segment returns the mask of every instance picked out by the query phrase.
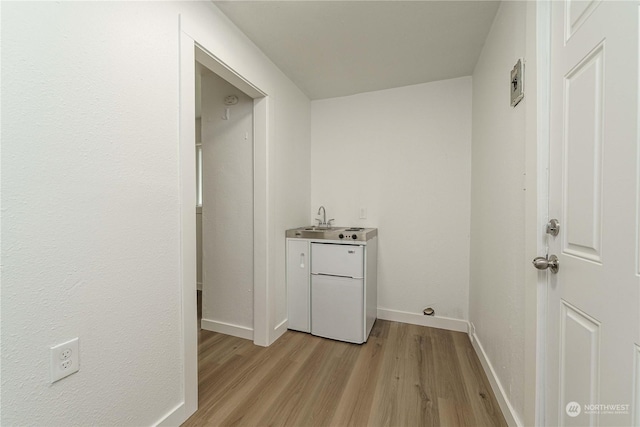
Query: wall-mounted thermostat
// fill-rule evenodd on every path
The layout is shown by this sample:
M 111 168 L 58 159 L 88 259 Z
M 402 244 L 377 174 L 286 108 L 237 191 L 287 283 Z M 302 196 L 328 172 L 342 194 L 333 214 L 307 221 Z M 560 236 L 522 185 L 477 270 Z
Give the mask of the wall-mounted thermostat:
M 511 95 L 511 106 L 514 107 L 522 100 L 524 96 L 523 87 L 523 63 L 522 59 L 519 59 L 511 71 L 510 91 Z

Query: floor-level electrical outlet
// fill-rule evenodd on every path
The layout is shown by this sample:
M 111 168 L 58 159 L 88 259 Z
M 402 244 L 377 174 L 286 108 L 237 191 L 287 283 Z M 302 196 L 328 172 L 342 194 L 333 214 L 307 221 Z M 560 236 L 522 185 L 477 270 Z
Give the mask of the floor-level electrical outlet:
M 51 384 L 74 373 L 79 371 L 79 338 L 76 338 L 50 348 L 51 374 Z

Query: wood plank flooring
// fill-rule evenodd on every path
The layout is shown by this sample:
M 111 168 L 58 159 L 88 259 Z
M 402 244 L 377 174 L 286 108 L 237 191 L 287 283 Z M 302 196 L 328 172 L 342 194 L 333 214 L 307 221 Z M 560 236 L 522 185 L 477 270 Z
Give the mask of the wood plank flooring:
M 182 425 L 185 426 L 507 426 L 483 370 L 466 334 L 406 324 L 377 320 L 367 344 L 358 345 L 329 340 L 298 332 L 288 331 L 269 348 L 255 347 L 251 341 L 202 330 L 199 337 L 199 410 Z

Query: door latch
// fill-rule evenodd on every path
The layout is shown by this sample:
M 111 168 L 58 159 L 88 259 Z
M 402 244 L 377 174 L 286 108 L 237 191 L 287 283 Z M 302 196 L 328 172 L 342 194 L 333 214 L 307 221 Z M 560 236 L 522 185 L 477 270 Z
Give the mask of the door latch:
M 553 236 L 557 236 L 559 233 L 560 228 L 560 224 L 558 220 L 556 219 L 552 219 L 547 223 L 546 228 L 546 233 Z

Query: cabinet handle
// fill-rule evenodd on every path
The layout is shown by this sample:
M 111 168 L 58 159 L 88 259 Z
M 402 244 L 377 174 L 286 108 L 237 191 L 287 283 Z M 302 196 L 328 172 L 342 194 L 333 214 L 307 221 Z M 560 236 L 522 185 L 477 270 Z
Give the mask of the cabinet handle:
M 300 256 L 300 268 L 305 268 L 304 259 L 305 254 L 303 253 L 301 253 Z

